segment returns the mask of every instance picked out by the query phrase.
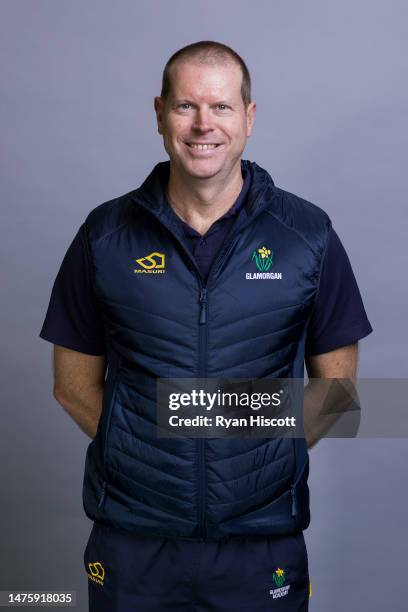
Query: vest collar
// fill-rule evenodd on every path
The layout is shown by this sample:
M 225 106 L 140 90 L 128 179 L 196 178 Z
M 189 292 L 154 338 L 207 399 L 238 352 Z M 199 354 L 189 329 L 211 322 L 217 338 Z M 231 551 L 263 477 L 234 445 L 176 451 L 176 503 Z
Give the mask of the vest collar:
M 144 208 L 148 210 L 167 225 L 174 225 L 174 221 L 168 213 L 168 205 L 165 193 L 165 188 L 168 181 L 170 170 L 170 161 L 166 161 L 157 163 L 139 188 L 132 192 L 131 196 L 133 200 Z M 269 173 L 254 162 L 247 160 L 241 160 L 241 164 L 242 170 L 250 173 L 251 179 L 245 208 L 247 215 L 249 221 L 258 215 L 262 210 L 268 206 L 275 195 L 275 188 L 274 183 Z
M 170 161 L 158 163 L 153 169 L 141 186 L 130 194 L 131 199 L 138 205 L 151 213 L 177 238 L 196 272 L 203 287 L 204 283 L 196 261 L 185 243 L 184 231 L 180 223 L 178 223 L 167 201 L 165 190 L 170 170 Z M 269 174 L 255 163 L 247 160 L 241 160 L 241 165 L 251 173 L 251 183 L 247 198 L 247 202 L 228 235 L 223 246 L 213 262 L 208 277 L 208 284 L 232 246 L 236 236 L 258 216 L 262 211 L 271 206 L 272 201 L 278 197 L 273 181 Z

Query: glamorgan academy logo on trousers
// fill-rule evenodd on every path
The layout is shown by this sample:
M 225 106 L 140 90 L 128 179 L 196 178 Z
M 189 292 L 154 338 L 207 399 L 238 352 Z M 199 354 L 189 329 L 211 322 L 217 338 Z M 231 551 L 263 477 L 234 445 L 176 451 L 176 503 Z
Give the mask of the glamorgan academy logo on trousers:
M 254 273 L 250 272 L 246 272 L 245 277 L 248 280 L 257 280 L 261 279 L 276 280 L 282 280 L 282 272 L 269 272 L 270 269 L 273 263 L 273 258 L 274 254 L 271 250 L 264 246 L 263 246 L 253 251 L 252 255 L 251 260 L 254 261 L 258 271 Z
M 290 588 L 290 583 L 289 585 L 285 585 L 286 578 L 284 569 L 278 567 L 273 574 L 272 578 L 277 588 L 270 589 L 269 592 L 273 599 L 279 598 L 287 596 Z
M 134 273 L 155 274 L 161 274 L 165 273 L 165 254 L 157 252 L 153 252 L 148 255 L 139 259 L 134 260 L 142 267 L 134 269 Z

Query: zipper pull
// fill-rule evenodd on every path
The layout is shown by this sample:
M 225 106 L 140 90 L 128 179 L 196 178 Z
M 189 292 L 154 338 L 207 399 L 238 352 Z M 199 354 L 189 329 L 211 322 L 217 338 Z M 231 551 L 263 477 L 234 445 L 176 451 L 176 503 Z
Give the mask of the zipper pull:
M 297 512 L 296 495 L 295 488 L 293 485 L 290 487 L 292 500 L 291 514 L 292 516 L 296 516 Z
M 206 322 L 206 309 L 207 293 L 207 289 L 203 288 L 200 291 L 199 304 L 200 302 L 200 312 L 199 323 L 201 324 L 205 324 Z

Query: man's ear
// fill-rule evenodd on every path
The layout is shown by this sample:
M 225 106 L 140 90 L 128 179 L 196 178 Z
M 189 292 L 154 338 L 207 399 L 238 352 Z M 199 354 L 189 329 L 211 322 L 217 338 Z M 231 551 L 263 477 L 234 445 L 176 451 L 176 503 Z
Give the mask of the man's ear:
M 157 96 L 154 99 L 154 107 L 156 114 L 158 133 L 162 135 L 163 135 L 163 112 L 164 102 L 161 97 Z
M 247 136 L 248 138 L 251 134 L 255 119 L 256 109 L 256 102 L 252 102 L 248 105 L 246 113 L 247 121 Z

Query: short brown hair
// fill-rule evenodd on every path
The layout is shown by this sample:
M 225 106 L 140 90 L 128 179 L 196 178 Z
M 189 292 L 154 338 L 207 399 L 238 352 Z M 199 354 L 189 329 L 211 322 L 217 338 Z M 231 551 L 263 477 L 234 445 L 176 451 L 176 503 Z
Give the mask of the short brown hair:
M 170 67 L 177 61 L 182 60 L 186 61 L 190 60 L 202 63 L 224 63 L 231 61 L 239 65 L 241 69 L 242 74 L 241 95 L 246 109 L 251 100 L 251 78 L 247 67 L 243 59 L 232 49 L 224 44 L 213 41 L 200 41 L 186 46 L 178 50 L 170 57 L 165 66 L 162 77 L 161 99 L 167 100 L 171 90 Z

